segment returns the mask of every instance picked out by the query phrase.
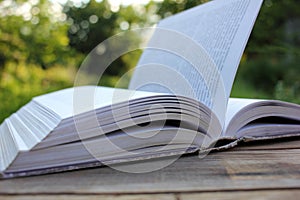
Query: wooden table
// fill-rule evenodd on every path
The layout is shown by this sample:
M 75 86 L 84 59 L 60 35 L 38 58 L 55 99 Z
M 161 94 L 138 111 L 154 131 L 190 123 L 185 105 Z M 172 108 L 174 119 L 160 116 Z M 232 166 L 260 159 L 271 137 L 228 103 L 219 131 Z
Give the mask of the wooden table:
M 6 180 L 0 180 L 0 199 L 63 199 L 71 197 L 75 199 L 169 199 L 173 200 L 186 199 L 200 199 L 204 198 L 213 199 L 281 199 L 285 198 L 289 200 L 294 199 L 300 199 L 300 138 L 293 138 L 282 141 L 278 141 L 259 142 L 244 144 L 230 150 L 219 152 L 213 152 L 204 158 L 200 160 L 197 155 L 184 156 L 171 165 L 161 170 L 144 174 L 130 174 L 117 171 L 108 167 L 104 167 L 61 173 L 39 176 Z

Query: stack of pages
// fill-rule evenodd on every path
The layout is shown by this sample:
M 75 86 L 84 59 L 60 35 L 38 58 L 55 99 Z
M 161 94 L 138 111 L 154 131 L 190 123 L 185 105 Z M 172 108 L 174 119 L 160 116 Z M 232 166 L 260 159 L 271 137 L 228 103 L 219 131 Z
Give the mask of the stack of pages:
M 186 56 L 192 55 L 190 60 L 197 59 L 195 63 L 187 62 L 182 56 L 173 54 L 169 52 L 151 48 L 145 50 L 136 68 L 130 83 L 129 89 L 121 89 L 96 86 L 83 86 L 66 89 L 33 98 L 30 102 L 8 118 L 0 126 L 0 174 L 4 178 L 42 174 L 89 167 L 144 160 L 154 158 L 167 157 L 195 152 L 206 152 L 214 148 L 219 149 L 231 147 L 241 140 L 252 140 L 294 136 L 300 135 L 300 105 L 274 100 L 234 99 L 229 98 L 232 85 L 240 60 L 261 5 L 263 0 L 215 0 L 162 20 L 157 26 L 158 29 L 171 30 L 184 36 L 183 41 L 187 38 L 200 46 L 204 53 L 197 57 L 191 46 L 179 46 Z M 166 34 L 162 31 L 155 31 L 148 45 L 158 44 L 172 48 L 181 42 L 165 43 L 175 35 Z M 188 88 L 167 70 L 161 70 L 166 66 L 172 71 L 177 73 L 187 82 Z M 223 146 L 213 147 L 220 140 L 229 141 Z

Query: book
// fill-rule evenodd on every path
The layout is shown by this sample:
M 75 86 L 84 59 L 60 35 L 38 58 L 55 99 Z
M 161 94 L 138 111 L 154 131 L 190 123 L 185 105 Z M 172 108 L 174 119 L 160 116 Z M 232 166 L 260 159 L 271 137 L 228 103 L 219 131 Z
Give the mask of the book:
M 132 163 L 136 161 L 144 161 L 155 158 L 168 158 L 194 152 L 204 153 L 214 149 L 224 149 L 235 146 L 240 140 L 257 140 L 300 135 L 300 105 L 276 100 L 264 100 L 229 98 L 236 71 L 262 2 L 262 0 L 215 0 L 167 18 L 160 21 L 147 46 L 143 53 L 135 70 L 128 89 L 111 88 L 99 86 L 80 86 L 62 90 L 36 97 L 4 121 L 0 126 L 0 173 L 2 178 L 35 175 L 106 165 L 113 166 L 119 163 Z M 218 141 L 227 141 L 221 145 L 215 146 Z

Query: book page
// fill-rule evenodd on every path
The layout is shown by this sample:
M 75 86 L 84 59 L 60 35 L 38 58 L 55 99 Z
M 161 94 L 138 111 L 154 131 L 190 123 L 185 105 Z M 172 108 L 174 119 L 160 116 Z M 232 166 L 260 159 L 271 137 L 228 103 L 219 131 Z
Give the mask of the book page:
M 239 138 L 247 136 L 256 137 L 263 137 L 281 135 L 291 135 L 296 133 L 299 134 L 300 120 L 300 106 L 296 104 L 275 100 L 250 99 L 234 98 L 230 98 L 228 103 L 228 107 L 226 116 L 225 125 L 223 136 L 230 137 L 234 137 Z
M 32 100 L 34 101 L 58 115 L 61 119 L 65 119 L 73 116 L 99 108 L 116 104 L 124 101 L 126 102 L 133 99 L 152 96 L 159 95 L 158 93 L 145 92 L 141 91 L 132 91 L 124 89 L 113 88 L 92 86 L 83 86 L 79 87 L 66 89 L 36 97 Z
M 263 0 L 215 0 L 162 20 L 158 25 L 149 43 L 140 60 L 130 83 L 129 89 L 135 89 L 156 92 L 164 92 L 178 94 L 194 98 L 203 103 L 214 111 L 222 123 L 224 122 L 227 103 L 239 62 Z
M 262 101 L 264 101 L 265 100 L 251 99 L 234 98 L 230 98 L 228 102 L 227 113 L 226 112 L 225 128 L 223 129 L 226 129 L 234 116 L 240 111 L 251 104 Z

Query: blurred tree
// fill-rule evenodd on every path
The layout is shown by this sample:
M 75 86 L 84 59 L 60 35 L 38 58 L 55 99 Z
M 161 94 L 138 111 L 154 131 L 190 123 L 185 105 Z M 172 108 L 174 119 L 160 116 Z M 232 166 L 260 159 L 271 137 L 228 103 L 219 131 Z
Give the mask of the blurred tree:
M 27 1 L 17 0 L 5 0 L 0 3 L 0 64 L 3 68 L 6 62 L 25 63 L 37 64 L 43 68 L 47 68 L 57 64 L 61 64 L 65 65 L 71 56 L 72 52 L 68 45 L 68 38 L 66 34 L 67 27 L 64 22 L 66 15 L 61 13 L 61 8 L 58 4 L 54 4 L 47 0 L 33 0 Z
M 18 109 L 27 102 L 34 96 L 63 88 L 72 86 L 75 72 L 72 66 L 77 60 L 78 55 L 74 56 L 75 51 L 68 46 L 67 25 L 64 21 L 66 17 L 62 12 L 62 7 L 58 4 L 53 3 L 47 0 L 4 0 L 0 2 L 0 98 L 1 103 L 0 108 L 0 122 Z
M 70 1 L 65 5 L 64 10 L 67 16 L 67 22 L 69 23 L 70 27 L 68 31 L 68 35 L 70 42 L 70 46 L 74 48 L 79 52 L 87 55 L 97 46 L 102 42 L 112 36 L 121 32 L 131 29 L 144 27 L 158 21 L 155 19 L 156 5 L 152 2 L 145 6 L 136 4 L 123 6 L 111 4 L 106 0 L 98 1 L 92 0 L 80 5 L 76 5 Z M 136 51 L 129 54 L 127 54 L 114 61 L 105 71 L 105 75 L 117 77 L 122 75 L 135 66 L 142 51 Z M 134 35 L 132 34 L 128 40 L 131 44 L 135 45 L 140 43 L 142 39 L 140 35 Z M 122 47 L 123 43 L 115 44 L 114 50 L 118 51 L 118 46 Z M 101 54 L 104 54 L 106 49 L 104 48 L 99 49 Z M 103 84 L 107 85 L 107 81 Z
M 95 46 L 104 40 L 113 35 L 114 29 L 117 25 L 116 19 L 117 21 L 118 14 L 111 11 L 108 2 L 104 0 L 99 3 L 93 0 L 85 4 L 75 6 L 71 0 L 64 7 L 64 11 L 67 15 L 67 22 L 69 23 L 70 27 L 68 31 L 68 36 L 70 40 L 70 45 L 78 51 L 86 54 L 90 52 Z
M 265 0 L 255 25 L 244 55 L 244 60 L 241 64 L 237 78 L 237 84 L 242 80 L 258 90 L 264 91 L 270 98 L 279 98 L 285 100 L 300 102 L 300 70 L 299 66 L 300 56 L 300 3 L 296 0 L 287 0 L 283 1 L 273 0 Z
M 162 17 L 160 18 L 164 18 L 172 15 L 185 10 L 201 4 L 207 2 L 211 1 L 209 0 L 196 0 L 198 1 L 192 0 L 165 0 L 159 3 L 158 2 L 160 9 L 159 7 L 158 14 Z

